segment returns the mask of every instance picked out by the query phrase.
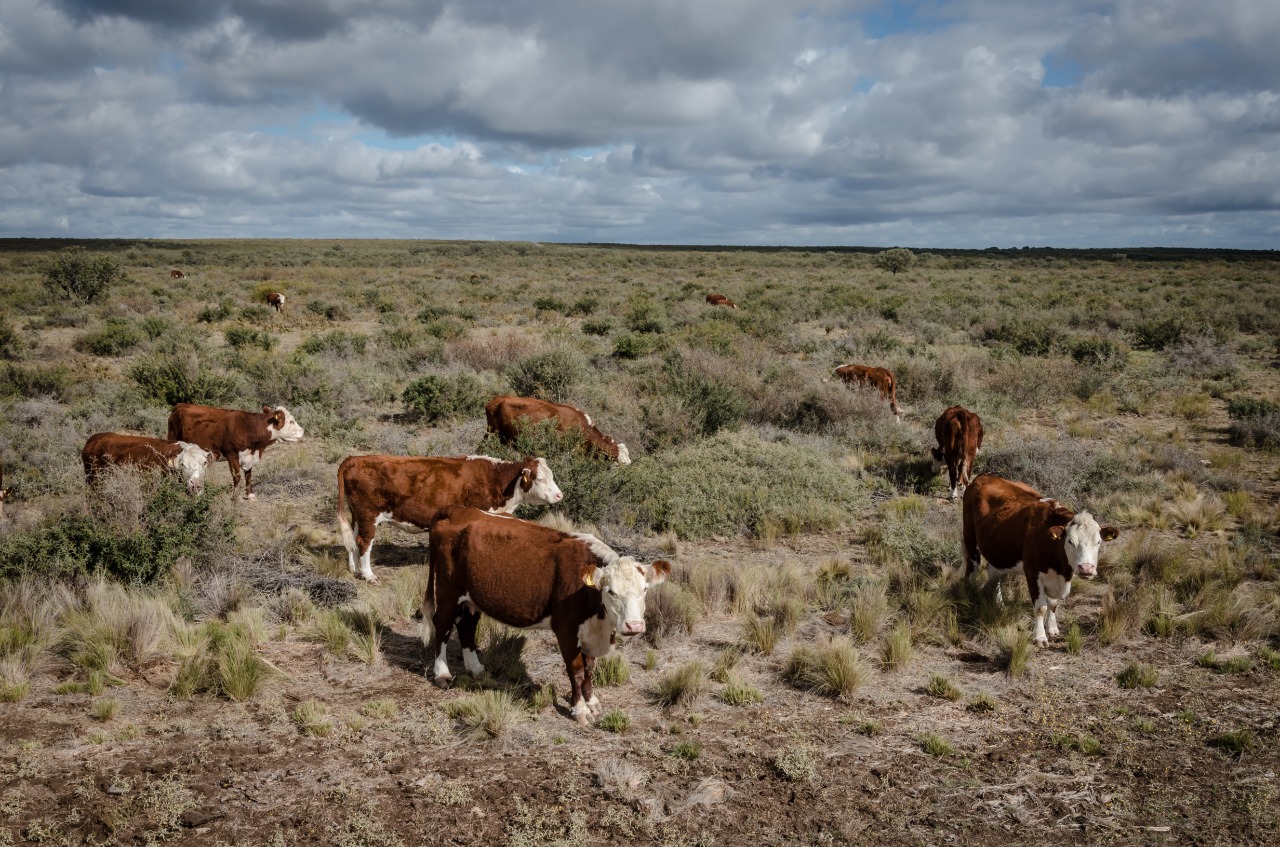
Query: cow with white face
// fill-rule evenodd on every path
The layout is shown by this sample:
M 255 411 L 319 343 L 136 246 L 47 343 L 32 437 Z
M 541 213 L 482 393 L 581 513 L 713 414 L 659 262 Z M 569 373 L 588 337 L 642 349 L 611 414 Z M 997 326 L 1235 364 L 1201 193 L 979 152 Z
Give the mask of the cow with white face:
M 967 576 L 974 576 L 982 558 L 987 559 L 989 583 L 994 583 L 999 600 L 998 577 L 1020 568 L 1025 575 L 1035 614 L 1033 639 L 1039 646 L 1046 646 L 1049 638 L 1060 635 L 1056 617 L 1057 605 L 1069 597 L 1073 575 L 1090 580 L 1097 576 L 1102 543 L 1119 537 L 1117 528 L 1102 526 L 1087 512 L 1075 513 L 1056 500 L 1044 497 L 1027 485 L 984 473 L 973 480 L 963 495 L 963 537 Z
M 245 483 L 245 500 L 255 499 L 252 484 L 252 471 L 260 463 L 264 449 L 277 442 L 288 443 L 302 441 L 305 432 L 285 406 L 271 407 L 265 404 L 260 413 L 183 403 L 174 406 L 168 421 L 168 440 L 196 443 L 213 454 L 215 460 L 226 460 L 230 468 L 234 489 L 238 488 L 243 468 Z
M 162 439 L 118 433 L 97 433 L 88 439 L 82 450 L 82 463 L 88 484 L 95 485 L 99 474 L 108 466 L 125 464 L 137 467 L 174 470 L 179 473 L 191 495 L 203 493 L 208 466 L 212 460 L 212 454 L 198 445 L 182 441 L 167 441 Z
M 618 554 L 592 535 L 564 533 L 542 525 L 475 509 L 450 507 L 431 526 L 428 581 L 423 604 L 423 640 L 437 685 L 447 686 L 452 679 L 444 652 L 456 621 L 466 667 L 473 676 L 483 673 L 474 636 L 482 613 L 509 626 L 545 628 L 554 631 L 571 683 L 570 714 L 583 725 L 602 707 L 591 686 L 595 659 L 610 653 L 618 638 L 633 637 L 645 632 L 645 601 L 649 588 L 666 580 L 671 564 L 663 559 L 647 564 Z

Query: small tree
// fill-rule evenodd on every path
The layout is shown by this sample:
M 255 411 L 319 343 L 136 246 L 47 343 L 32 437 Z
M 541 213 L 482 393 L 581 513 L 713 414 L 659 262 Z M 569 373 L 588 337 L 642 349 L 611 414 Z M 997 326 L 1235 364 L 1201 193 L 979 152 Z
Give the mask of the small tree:
M 47 288 L 54 293 L 68 295 L 86 303 L 94 301 L 111 285 L 123 279 L 124 273 L 114 258 L 102 254 L 90 255 L 81 247 L 69 247 L 46 262 L 43 268 L 44 281 Z
M 876 255 L 875 263 L 880 268 L 889 271 L 895 275 L 901 271 L 908 269 L 916 261 L 916 257 L 908 248 L 891 248 Z

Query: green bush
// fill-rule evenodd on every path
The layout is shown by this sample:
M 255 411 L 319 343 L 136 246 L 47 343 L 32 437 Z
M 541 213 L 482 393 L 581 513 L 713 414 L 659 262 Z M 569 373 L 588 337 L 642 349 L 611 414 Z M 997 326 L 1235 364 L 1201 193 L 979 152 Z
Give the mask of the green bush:
M 895 275 L 911 267 L 916 261 L 916 255 L 909 249 L 895 247 L 877 253 L 874 262 L 878 268 L 888 271 Z
M 1246 420 L 1253 418 L 1265 417 L 1280 414 L 1280 403 L 1261 398 L 1236 398 L 1229 401 L 1227 409 L 1228 415 L 1232 420 Z
M 644 297 L 634 302 L 625 319 L 626 327 L 633 332 L 639 333 L 658 334 L 666 331 L 668 324 L 667 316 L 661 306 Z
M 613 321 L 607 317 L 601 319 L 589 320 L 582 322 L 582 330 L 584 334 L 598 336 L 608 336 L 614 327 Z
M 567 313 L 570 307 L 562 300 L 553 296 L 545 296 L 534 299 L 533 304 L 536 310 L 540 312 L 548 311 L 562 313 Z
M 621 359 L 636 359 L 648 355 L 656 350 L 659 345 L 659 339 L 649 335 L 643 335 L 627 332 L 616 339 L 612 356 Z
M 88 512 L 53 516 L 31 530 L 11 532 L 0 538 L 0 578 L 9 579 L 27 574 L 53 578 L 75 573 L 100 573 L 134 583 L 149 583 L 164 574 L 181 558 L 204 562 L 212 552 L 233 541 L 233 517 L 216 507 L 226 495 L 209 487 L 201 496 L 190 496 L 181 480 L 166 475 L 153 484 L 138 526 L 129 531 Z
M 478 447 L 480 453 L 513 460 L 528 456 L 544 457 L 565 497 L 554 509 L 565 514 L 575 521 L 596 523 L 608 516 L 615 503 L 617 487 L 624 472 L 617 463 L 593 449 L 589 450 L 584 435 L 578 430 L 558 431 L 556 421 L 543 421 L 521 430 L 512 446 L 503 445 L 492 435 L 487 436 Z M 549 511 L 551 507 L 521 506 L 519 514 L 525 517 L 536 517 Z
M 85 334 L 75 341 L 75 349 L 97 356 L 118 356 L 133 348 L 143 340 L 142 333 L 126 320 L 118 318 L 108 318 L 103 327 Z
M 1074 361 L 1081 365 L 1109 370 L 1122 368 L 1126 360 L 1127 352 L 1124 346 L 1113 339 L 1102 337 L 1081 337 L 1072 341 L 1069 346 L 1070 354 Z
M 359 333 L 352 333 L 341 330 L 333 330 L 329 332 L 310 336 L 304 340 L 300 347 L 303 352 L 313 355 L 326 353 L 344 357 L 361 356 L 365 354 L 368 342 L 368 337 Z
M 1133 329 L 1136 347 L 1143 350 L 1162 351 L 1174 346 L 1189 334 L 1189 328 L 1185 319 L 1180 316 L 1169 317 L 1148 319 L 1137 324 Z
M 1061 331 L 1055 326 L 1049 323 L 1030 321 L 1015 322 L 985 327 L 981 334 L 981 340 L 1007 344 L 1021 354 L 1028 356 L 1046 356 L 1052 354 L 1061 341 Z
M 4 313 L 0 313 L 0 359 L 6 359 L 11 360 L 20 358 L 22 345 L 19 335 Z
M 1253 398 L 1237 398 L 1228 402 L 1228 414 L 1231 420 L 1229 428 L 1229 438 L 1232 444 L 1238 446 L 1265 449 L 1280 449 L 1280 404 L 1270 400 Z
M 45 262 L 42 272 L 46 288 L 56 294 L 64 294 L 86 303 L 95 301 L 112 285 L 123 280 L 126 276 L 113 257 L 101 254 L 89 254 L 81 247 L 69 247 Z
M 330 303 L 318 300 L 313 300 L 307 304 L 306 310 L 312 314 L 323 317 L 327 320 L 332 321 L 345 320 L 348 316 L 347 310 L 343 305 Z
M 169 320 L 156 316 L 150 316 L 141 320 L 140 327 L 141 331 L 145 334 L 148 339 L 153 341 L 157 339 L 165 333 L 171 325 Z
M 66 366 L 59 364 L 44 366 L 23 367 L 12 363 L 6 363 L 0 371 L 0 397 L 17 396 L 32 398 L 52 395 L 61 396 L 73 383 L 72 374 Z
M 718 533 L 742 531 L 765 536 L 831 529 L 843 525 L 851 512 L 867 498 L 857 483 L 819 451 L 783 442 L 765 442 L 752 433 L 723 433 L 678 450 L 638 459 L 622 477 L 619 492 L 623 518 L 658 531 L 673 530 L 682 538 L 701 538 Z M 566 487 L 566 500 L 576 493 Z
M 574 389 L 587 375 L 587 366 L 582 356 L 571 349 L 561 348 L 522 359 L 507 370 L 514 393 L 523 396 L 535 397 L 556 402 L 566 402 Z
M 747 407 L 745 398 L 740 391 L 693 368 L 688 360 L 678 354 L 672 353 L 665 358 L 661 374 L 650 391 L 658 402 L 641 405 L 646 425 L 651 425 L 655 433 L 660 431 L 667 425 L 662 418 L 686 418 L 694 436 L 711 436 L 723 429 L 737 429 L 744 419 Z M 669 443 L 679 443 L 685 439 L 678 437 Z
M 207 307 L 201 311 L 197 317 L 197 321 L 203 323 L 215 323 L 229 319 L 232 315 L 232 310 L 233 304 L 229 297 L 222 297 L 216 306 Z
M 467 373 L 460 373 L 452 378 L 434 375 L 429 375 L 419 378 L 406 387 L 401 397 L 409 413 L 429 422 L 463 416 L 482 415 L 486 402 L 493 393 L 486 390 L 477 378 Z
M 170 406 L 183 402 L 211 405 L 223 405 L 235 395 L 236 383 L 232 377 L 215 373 L 208 369 L 194 352 L 186 353 L 174 352 L 158 354 L 139 361 L 129 372 L 130 377 L 138 384 L 144 395 L 149 398 Z
M 224 335 L 229 346 L 238 350 L 247 347 L 255 347 L 268 352 L 276 346 L 276 339 L 268 332 L 255 327 L 239 326 L 230 328 L 224 331 Z

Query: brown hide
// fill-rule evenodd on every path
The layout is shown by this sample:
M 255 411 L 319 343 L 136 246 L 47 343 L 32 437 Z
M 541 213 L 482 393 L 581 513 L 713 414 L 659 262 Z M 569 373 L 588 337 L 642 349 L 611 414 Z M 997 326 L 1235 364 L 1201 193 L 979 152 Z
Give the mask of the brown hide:
M 175 269 L 170 271 L 171 279 L 175 280 L 182 279 L 186 279 L 186 274 L 180 270 Z
M 266 300 L 267 304 L 277 312 L 281 310 L 286 298 L 281 293 L 275 292 L 271 292 L 267 294 Z
M 954 499 L 959 486 L 967 486 L 975 457 L 982 445 L 983 427 L 978 415 L 956 404 L 947 408 L 935 423 L 935 436 L 939 446 L 931 451 L 935 460 L 944 464 L 948 472 L 950 488 Z
M 533 398 L 520 397 L 512 395 L 500 395 L 495 397 L 486 405 L 486 417 L 489 431 L 495 433 L 504 444 L 513 445 L 525 423 L 521 419 L 528 419 L 528 423 L 535 424 L 545 420 L 556 420 L 558 431 L 565 432 L 575 430 L 582 432 L 589 444 L 611 459 L 617 460 L 619 456 L 618 444 L 613 438 L 604 434 L 591 423 L 587 415 L 574 407 Z
M 182 448 L 176 443 L 156 438 L 114 433 L 97 433 L 87 440 L 82 450 L 81 458 L 87 482 L 94 483 L 98 474 L 107 466 L 126 464 L 144 468 L 166 469 L 170 467 L 169 461 L 181 454 Z
M 271 426 L 282 427 L 285 421 L 283 411 L 264 406 L 262 412 L 250 412 L 185 403 L 175 404 L 168 421 L 167 440 L 172 441 L 187 441 L 212 452 L 215 460 L 227 460 L 232 477 L 234 490 L 239 487 L 241 471 L 240 452 L 245 451 L 261 452 L 272 443 Z M 252 468 L 245 468 L 245 498 L 252 498 Z
M 896 398 L 896 380 L 891 371 L 881 367 L 853 364 L 849 364 L 837 368 L 833 373 L 848 385 L 856 385 L 873 387 L 879 390 L 880 395 L 890 401 L 890 408 L 893 414 L 900 417 L 901 411 Z
M 710 293 L 706 295 L 706 302 L 711 305 L 716 306 L 722 306 L 735 309 L 737 308 L 736 303 L 723 294 L 717 293 Z

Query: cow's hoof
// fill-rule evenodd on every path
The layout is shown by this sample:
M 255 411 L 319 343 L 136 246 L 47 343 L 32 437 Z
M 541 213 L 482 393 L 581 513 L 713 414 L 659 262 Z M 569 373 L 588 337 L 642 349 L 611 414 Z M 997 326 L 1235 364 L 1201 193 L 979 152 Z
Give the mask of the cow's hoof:
M 1048 639 L 1046 638 L 1035 639 L 1036 646 L 1043 648 L 1048 648 Z
M 379 582 L 378 578 L 373 574 L 371 573 L 367 575 L 361 574 L 360 577 L 361 579 L 371 584 L 378 584 Z
M 452 676 L 438 676 L 431 679 L 432 684 L 439 689 L 446 690 L 451 687 L 452 680 Z
M 256 500 L 256 494 L 251 493 L 245 495 L 243 499 L 249 501 Z

